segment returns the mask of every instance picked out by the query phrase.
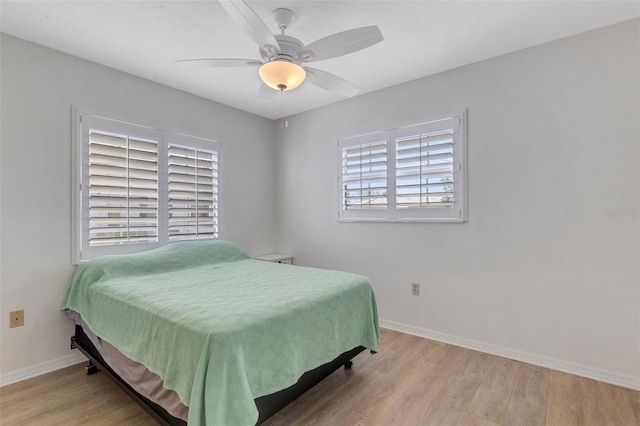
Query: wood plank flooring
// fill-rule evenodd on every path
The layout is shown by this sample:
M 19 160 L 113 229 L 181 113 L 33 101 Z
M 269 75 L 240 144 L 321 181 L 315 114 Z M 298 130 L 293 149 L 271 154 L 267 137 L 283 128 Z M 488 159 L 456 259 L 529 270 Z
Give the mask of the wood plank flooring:
M 356 357 L 352 370 L 339 370 L 266 422 L 266 426 L 339 425 L 380 425 L 489 426 L 502 425 L 615 426 L 640 426 L 640 392 L 635 391 L 523 363 L 383 329 L 380 353 L 373 355 L 365 352 Z M 0 389 L 0 425 L 157 425 L 155 421 L 102 373 L 86 377 L 83 365 L 77 365 Z
M 79 364 L 28 380 L 0 388 L 0 426 L 36 426 L 127 425 L 154 426 L 159 424 L 102 372 L 87 377 L 84 366 L 87 364 Z

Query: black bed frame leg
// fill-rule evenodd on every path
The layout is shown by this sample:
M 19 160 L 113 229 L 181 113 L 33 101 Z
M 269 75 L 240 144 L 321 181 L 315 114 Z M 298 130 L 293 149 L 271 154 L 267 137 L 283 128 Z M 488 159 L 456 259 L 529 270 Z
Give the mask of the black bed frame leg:
M 349 361 L 345 363 L 344 366 L 345 369 L 351 369 L 353 365 L 353 362 L 351 361 Z
M 86 367 L 85 365 L 86 374 L 89 375 L 95 374 L 98 370 L 97 366 L 91 361 L 88 361 L 88 365 Z

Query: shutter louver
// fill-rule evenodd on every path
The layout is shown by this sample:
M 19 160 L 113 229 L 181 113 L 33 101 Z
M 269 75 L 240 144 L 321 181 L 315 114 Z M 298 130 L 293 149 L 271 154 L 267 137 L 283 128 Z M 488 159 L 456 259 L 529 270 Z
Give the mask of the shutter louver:
M 169 239 L 218 238 L 218 153 L 211 151 L 170 144 L 168 150 L 168 219 Z
M 113 135 L 90 130 L 89 156 L 89 246 L 121 244 L 135 242 L 155 242 L 158 238 L 158 142 L 139 139 L 126 135 Z
M 343 203 L 342 208 L 346 210 L 353 209 L 374 209 L 387 207 L 387 145 L 385 140 L 376 142 L 350 146 L 342 149 L 342 177 Z
M 396 208 L 427 208 L 431 207 L 448 208 L 453 207 L 454 200 L 453 185 L 453 131 L 449 130 L 438 134 L 420 134 L 396 139 Z

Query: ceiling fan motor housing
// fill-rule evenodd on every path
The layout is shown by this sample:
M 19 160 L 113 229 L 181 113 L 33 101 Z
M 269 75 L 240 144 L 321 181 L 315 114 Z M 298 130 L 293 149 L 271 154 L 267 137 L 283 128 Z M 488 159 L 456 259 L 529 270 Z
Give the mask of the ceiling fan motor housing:
M 295 63 L 299 63 L 303 61 L 303 58 L 298 55 L 304 45 L 301 41 L 296 38 L 286 35 L 275 35 L 275 37 L 278 42 L 280 51 L 278 54 L 277 50 L 265 49 L 265 46 L 260 47 L 259 52 L 264 61 L 287 60 Z

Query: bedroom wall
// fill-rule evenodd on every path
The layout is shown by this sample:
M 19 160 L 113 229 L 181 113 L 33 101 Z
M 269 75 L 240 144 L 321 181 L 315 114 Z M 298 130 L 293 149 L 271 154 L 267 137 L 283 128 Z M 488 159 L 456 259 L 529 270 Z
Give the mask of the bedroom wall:
M 69 338 L 72 334 L 73 325 L 59 309 L 72 270 L 71 259 L 71 106 L 75 105 L 127 118 L 135 123 L 161 126 L 223 141 L 221 228 L 222 237 L 237 243 L 252 255 L 272 252 L 275 248 L 275 126 L 273 122 L 253 115 L 3 34 L 1 38 L 1 139 L 2 153 L 0 173 L 2 201 L 0 231 L 1 238 L 0 279 L 1 294 L 0 331 L 0 383 L 4 384 L 78 361 L 78 351 L 69 351 Z M 8 312 L 18 309 L 25 309 L 25 327 L 9 329 Z
M 463 67 L 362 96 L 288 118 L 288 127 L 280 126 L 277 146 L 279 251 L 293 254 L 296 264 L 352 271 L 369 276 L 376 293 L 383 326 L 640 389 L 640 128 L 640 20 L 637 19 Z M 468 112 L 468 222 L 464 224 L 337 223 L 337 137 L 375 130 L 466 108 Z M 422 283 L 421 296 L 411 296 L 410 282 Z

